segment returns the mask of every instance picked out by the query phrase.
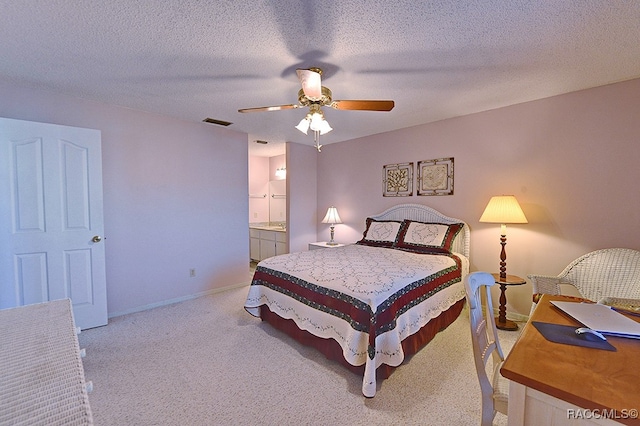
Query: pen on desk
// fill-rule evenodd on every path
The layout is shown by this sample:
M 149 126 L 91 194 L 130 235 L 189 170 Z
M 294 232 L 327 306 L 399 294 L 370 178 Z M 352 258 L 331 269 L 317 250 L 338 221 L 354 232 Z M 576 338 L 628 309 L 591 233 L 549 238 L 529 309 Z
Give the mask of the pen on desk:
M 640 317 L 640 312 L 633 311 L 620 308 L 612 307 L 610 307 L 611 309 L 615 311 L 623 314 L 627 314 L 632 316 L 636 316 Z

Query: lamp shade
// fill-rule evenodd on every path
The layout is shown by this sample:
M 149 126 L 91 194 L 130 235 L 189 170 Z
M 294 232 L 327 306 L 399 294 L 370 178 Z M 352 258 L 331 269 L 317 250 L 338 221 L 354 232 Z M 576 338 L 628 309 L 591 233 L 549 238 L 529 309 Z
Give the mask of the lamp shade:
M 503 195 L 501 196 L 495 196 L 491 198 L 482 215 L 479 221 L 481 222 L 507 224 L 519 224 L 528 223 L 527 219 L 514 195 Z
M 308 117 L 304 117 L 295 128 L 302 132 L 303 133 L 307 134 L 309 127 L 310 123 L 310 119 Z
M 331 206 L 327 211 L 327 212 L 324 218 L 321 223 L 337 224 L 342 223 L 337 210 L 335 207 Z
M 332 129 L 328 122 L 325 118 L 320 125 L 320 127 L 319 131 L 321 135 L 323 135 L 331 131 Z
M 310 128 L 311 130 L 316 131 L 320 131 L 323 121 L 324 121 L 323 116 L 321 113 L 316 112 L 311 115 Z

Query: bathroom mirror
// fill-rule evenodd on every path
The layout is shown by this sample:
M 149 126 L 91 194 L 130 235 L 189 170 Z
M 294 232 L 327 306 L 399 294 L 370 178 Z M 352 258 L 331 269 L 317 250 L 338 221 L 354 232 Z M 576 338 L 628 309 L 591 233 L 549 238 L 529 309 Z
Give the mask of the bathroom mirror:
M 269 222 L 274 223 L 286 222 L 286 180 L 273 180 L 269 182 Z

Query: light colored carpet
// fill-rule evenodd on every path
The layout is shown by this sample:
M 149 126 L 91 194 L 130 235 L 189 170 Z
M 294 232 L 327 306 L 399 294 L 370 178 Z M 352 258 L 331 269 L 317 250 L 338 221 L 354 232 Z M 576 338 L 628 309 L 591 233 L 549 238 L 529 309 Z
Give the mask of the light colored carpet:
M 87 349 L 87 356 L 83 359 L 86 379 L 93 381 L 94 389 L 89 398 L 96 425 L 308 425 L 478 425 L 480 416 L 480 392 L 472 357 L 468 316 L 466 309 L 457 320 L 389 378 L 378 383 L 376 398 L 368 399 L 361 395 L 362 379 L 314 350 L 301 345 L 246 312 L 243 305 L 248 289 L 244 287 L 111 319 L 108 326 L 84 331 L 79 335 L 80 346 Z M 504 351 L 513 345 L 518 332 L 499 332 Z M 506 417 L 498 413 L 493 424 L 506 424 Z

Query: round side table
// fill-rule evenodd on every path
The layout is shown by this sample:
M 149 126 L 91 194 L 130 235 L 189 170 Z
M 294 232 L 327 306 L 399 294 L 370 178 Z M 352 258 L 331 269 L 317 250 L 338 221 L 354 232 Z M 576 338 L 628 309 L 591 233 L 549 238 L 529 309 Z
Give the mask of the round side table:
M 496 326 L 498 329 L 512 331 L 519 329 L 517 323 L 506 318 L 506 306 L 507 300 L 505 295 L 507 286 L 518 285 L 522 285 L 526 283 L 526 280 L 514 275 L 506 275 L 506 279 L 502 280 L 499 273 L 494 273 L 491 275 L 495 278 L 495 283 L 500 285 L 501 292 L 500 297 L 499 316 L 495 318 Z

